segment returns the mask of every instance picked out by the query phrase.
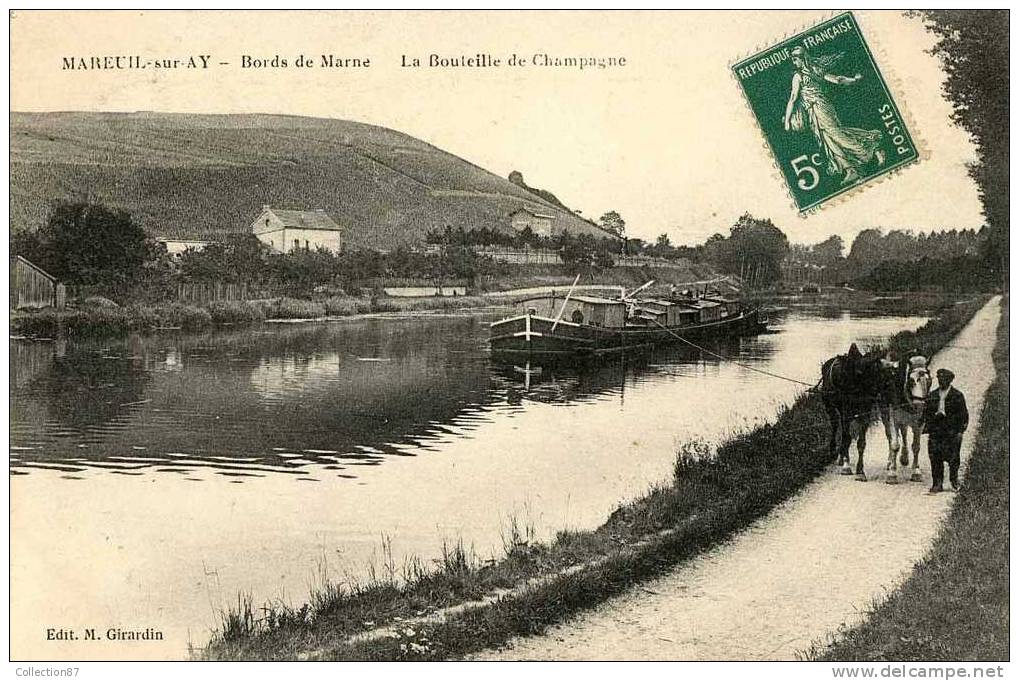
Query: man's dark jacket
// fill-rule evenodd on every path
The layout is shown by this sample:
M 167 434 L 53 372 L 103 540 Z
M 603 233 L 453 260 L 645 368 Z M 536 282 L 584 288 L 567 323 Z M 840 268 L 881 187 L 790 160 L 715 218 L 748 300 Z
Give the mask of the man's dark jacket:
M 965 399 L 962 392 L 951 386 L 945 400 L 945 416 L 937 415 L 940 398 L 940 390 L 933 391 L 926 400 L 924 411 L 924 425 L 923 432 L 937 436 L 941 436 L 953 434 L 958 435 L 963 433 L 968 425 L 969 416 Z

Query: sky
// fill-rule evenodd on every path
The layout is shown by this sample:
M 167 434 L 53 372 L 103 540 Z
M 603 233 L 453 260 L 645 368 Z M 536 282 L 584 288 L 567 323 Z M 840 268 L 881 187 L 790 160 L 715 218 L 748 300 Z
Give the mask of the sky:
M 849 243 L 861 229 L 873 227 L 933 230 L 982 226 L 977 190 L 966 170 L 976 158 L 967 134 L 950 121 L 952 109 L 940 92 L 944 76 L 937 58 L 927 52 L 934 41 L 920 21 L 897 12 L 860 11 L 855 14 L 922 152 L 920 162 L 800 218 L 728 65 L 833 14 L 825 11 L 627 12 L 120 12 L 54 12 L 15 12 L 11 22 L 11 110 L 158 111 L 217 113 L 279 113 L 355 120 L 393 128 L 426 141 L 504 177 L 518 169 L 529 185 L 547 189 L 591 219 L 615 209 L 626 219 L 628 236 L 651 240 L 665 232 L 676 244 L 692 244 L 728 229 L 744 211 L 773 220 L 795 243 L 813 243 L 836 233 Z M 63 58 L 120 54 L 152 59 L 208 54 L 215 66 L 208 70 L 63 71 Z M 506 66 L 509 55 L 625 57 L 626 66 L 588 69 Z M 503 60 L 502 68 L 414 68 L 400 66 L 403 60 L 471 56 L 482 52 Z M 318 61 L 323 54 L 371 59 L 369 69 L 294 68 L 294 60 L 303 53 Z M 288 68 L 241 68 L 242 57 L 288 59 Z

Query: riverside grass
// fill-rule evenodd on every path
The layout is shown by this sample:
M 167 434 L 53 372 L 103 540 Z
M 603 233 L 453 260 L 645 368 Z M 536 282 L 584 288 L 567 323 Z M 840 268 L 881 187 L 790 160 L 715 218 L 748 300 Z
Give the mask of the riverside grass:
M 481 296 L 406 298 L 363 298 L 335 296 L 322 300 L 287 298 L 245 301 L 215 301 L 200 306 L 177 303 L 162 305 L 131 305 L 123 307 L 112 307 L 104 305 L 86 305 L 80 308 L 63 310 L 48 309 L 35 312 L 20 312 L 11 315 L 11 333 L 15 335 L 44 338 L 67 337 L 103 337 L 152 332 L 169 329 L 195 331 L 221 326 L 245 326 L 273 320 L 314 320 L 389 312 L 449 312 L 495 306 L 506 302 Z
M 431 660 L 454 659 L 507 642 L 513 636 L 540 633 L 545 628 L 658 575 L 730 537 L 797 492 L 831 463 L 827 450 L 827 422 L 817 396 L 808 392 L 779 414 L 775 421 L 731 438 L 714 451 L 700 443 L 687 444 L 678 455 L 672 484 L 658 486 L 645 496 L 619 507 L 599 529 L 583 532 L 562 532 L 550 543 L 535 543 L 530 533 L 513 522 L 505 538 L 503 559 L 485 564 L 458 545 L 444 548 L 438 568 L 429 572 L 415 559 L 398 568 L 384 549 L 384 568 L 372 571 L 367 579 L 338 584 L 326 579 L 312 592 L 310 602 L 297 608 L 276 601 L 255 611 L 250 599 L 238 598 L 238 607 L 223 612 L 221 628 L 206 647 L 193 652 L 198 659 L 234 659 Z M 930 355 L 952 340 L 987 300 L 986 296 L 948 307 L 917 331 L 895 334 L 888 346 L 901 351 L 918 346 Z M 420 619 L 423 614 L 488 598 L 477 607 L 463 609 L 433 622 Z M 380 627 L 390 627 L 390 634 L 371 637 L 363 634 Z
M 830 647 L 807 650 L 806 658 L 828 661 L 1008 661 L 1009 655 L 1009 315 L 1008 298 L 1003 298 L 993 357 L 996 375 L 985 399 L 965 481 L 944 526 L 928 555 L 916 565 L 911 576 L 883 602 L 876 606 L 863 624 L 840 635 Z

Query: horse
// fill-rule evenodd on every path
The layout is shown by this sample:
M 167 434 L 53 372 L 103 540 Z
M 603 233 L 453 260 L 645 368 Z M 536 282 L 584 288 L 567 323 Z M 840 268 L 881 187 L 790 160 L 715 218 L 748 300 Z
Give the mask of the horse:
M 891 484 L 899 483 L 898 466 L 907 467 L 909 463 L 909 448 L 913 454 L 912 471 L 909 481 L 922 481 L 919 463 L 924 406 L 933 382 L 927 367 L 927 360 L 917 351 L 913 351 L 908 360 L 883 362 L 883 383 L 879 398 L 879 411 L 889 445 L 888 462 L 886 466 L 886 483 Z
M 822 363 L 819 390 L 831 428 L 829 452 L 833 458 L 837 457 L 836 465 L 840 466 L 842 475 L 851 475 L 855 472 L 849 463 L 849 451 L 852 440 L 856 439 L 858 455 L 855 471 L 857 481 L 867 481 L 862 459 L 866 446 L 866 432 L 872 420 L 872 415 L 882 386 L 881 351 L 870 351 L 863 356 L 854 343 L 847 354 L 834 357 Z

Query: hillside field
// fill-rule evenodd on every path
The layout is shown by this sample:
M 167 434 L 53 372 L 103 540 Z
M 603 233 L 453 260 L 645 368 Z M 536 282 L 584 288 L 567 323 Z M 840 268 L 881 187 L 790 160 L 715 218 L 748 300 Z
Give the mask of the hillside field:
M 575 233 L 604 234 L 599 228 L 537 194 L 418 139 L 390 129 L 349 121 L 274 115 L 203 115 L 156 113 L 11 113 L 10 203 L 12 229 L 34 229 L 44 223 L 54 200 L 91 200 L 127 210 L 154 236 L 190 236 L 246 231 L 264 204 L 293 209 L 326 209 L 348 232 L 349 240 L 362 246 L 385 249 L 418 241 L 432 228 L 485 226 L 510 230 L 509 214 L 524 206 L 554 216 L 554 226 Z

